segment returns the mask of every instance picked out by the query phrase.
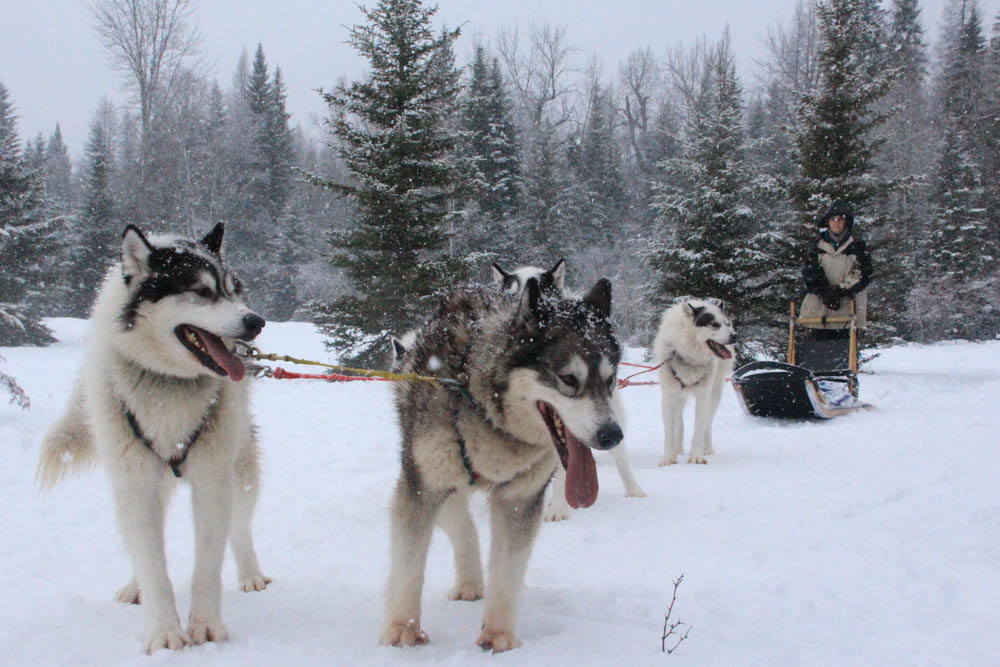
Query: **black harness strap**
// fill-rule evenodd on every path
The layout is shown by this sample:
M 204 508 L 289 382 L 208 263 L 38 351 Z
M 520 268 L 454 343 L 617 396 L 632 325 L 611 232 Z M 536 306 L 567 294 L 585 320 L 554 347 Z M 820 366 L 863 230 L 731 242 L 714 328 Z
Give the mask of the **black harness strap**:
M 213 410 L 210 408 L 201 421 L 199 425 L 186 441 L 180 454 L 167 460 L 163 460 L 154 450 L 152 441 L 144 434 L 134 414 L 123 401 L 125 409 L 126 418 L 136 437 L 148 448 L 151 453 L 162 461 L 166 465 L 170 467 L 175 477 L 179 478 L 182 476 L 179 468 L 185 461 L 192 447 L 200 436 Z

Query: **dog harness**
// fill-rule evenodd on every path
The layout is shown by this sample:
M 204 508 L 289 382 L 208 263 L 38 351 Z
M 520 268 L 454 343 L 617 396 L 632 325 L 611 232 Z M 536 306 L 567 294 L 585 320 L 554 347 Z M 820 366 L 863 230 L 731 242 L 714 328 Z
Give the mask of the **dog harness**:
M 123 400 L 122 405 L 125 411 L 126 418 L 135 436 L 148 448 L 151 453 L 162 461 L 165 465 L 170 467 L 175 477 L 179 478 L 182 476 L 179 468 L 185 461 L 192 447 L 198 439 L 214 410 L 211 406 L 195 430 L 180 447 L 182 453 L 167 460 L 162 459 L 153 447 L 153 443 L 143 432 L 134 414 Z
M 687 389 L 696 385 L 703 381 L 708 374 L 707 369 L 698 380 L 690 384 L 685 384 L 678 374 L 671 361 L 676 358 L 683 363 L 690 366 L 683 358 L 678 355 L 676 351 L 673 351 L 670 357 L 665 361 L 666 365 L 670 370 L 674 378 L 683 389 Z

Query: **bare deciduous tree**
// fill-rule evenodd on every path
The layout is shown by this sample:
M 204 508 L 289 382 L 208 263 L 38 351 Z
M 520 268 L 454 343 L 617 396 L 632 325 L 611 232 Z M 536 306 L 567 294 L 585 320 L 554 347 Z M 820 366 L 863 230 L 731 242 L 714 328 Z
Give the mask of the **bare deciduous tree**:
M 566 26 L 539 25 L 531 24 L 528 31 L 527 53 L 520 47 L 520 35 L 517 26 L 501 28 L 498 38 L 498 51 L 517 94 L 519 101 L 531 127 L 536 128 L 545 120 L 557 127 L 568 121 L 572 116 L 571 109 L 570 56 L 574 49 L 566 43 Z
M 623 94 L 624 106 L 622 110 L 626 123 L 630 143 L 636 163 L 641 173 L 648 169 L 644 148 L 649 127 L 650 115 L 650 102 L 660 77 L 659 67 L 651 49 L 647 48 L 632 51 L 620 68 L 620 76 L 624 90 Z
M 193 15 L 197 6 L 196 0 L 92 0 L 86 5 L 92 16 L 94 29 L 109 57 L 112 67 L 128 76 L 126 85 L 135 95 L 140 108 L 142 136 L 144 144 L 148 141 L 151 123 L 159 104 L 169 97 L 169 93 L 184 62 L 198 53 L 202 38 L 193 22 Z

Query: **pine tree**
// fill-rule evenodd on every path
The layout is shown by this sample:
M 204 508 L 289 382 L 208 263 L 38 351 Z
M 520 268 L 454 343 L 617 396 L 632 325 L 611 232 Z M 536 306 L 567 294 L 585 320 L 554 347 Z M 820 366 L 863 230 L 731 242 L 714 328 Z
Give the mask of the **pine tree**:
M 753 187 L 746 168 L 742 93 L 727 37 L 705 55 L 701 84 L 689 108 L 683 156 L 664 163 L 666 178 L 660 183 L 654 205 L 661 218 L 662 235 L 644 254 L 657 278 L 647 295 L 655 313 L 680 296 L 712 297 L 723 300 L 730 312 L 740 319 L 741 326 L 760 331 L 762 324 L 773 318 L 773 258 L 768 255 L 767 238 L 748 203 L 754 201 Z
M 71 316 L 85 318 L 95 298 L 108 267 L 112 264 L 117 254 L 117 241 L 119 237 L 119 223 L 116 218 L 112 182 L 114 162 L 111 130 L 109 126 L 112 112 L 106 99 L 90 125 L 88 141 L 85 149 L 84 166 L 83 201 L 73 229 L 72 267 L 73 288 L 69 293 L 72 301 Z
M 603 90 L 599 83 L 595 83 L 592 88 L 586 119 L 578 140 L 569 146 L 569 163 L 574 171 L 578 189 L 579 203 L 577 207 L 580 214 L 577 235 L 583 247 L 601 243 L 606 246 L 619 234 L 625 207 L 625 186 L 619 150 L 614 134 L 615 120 L 615 111 L 610 95 Z
M 884 40 L 880 14 L 872 0 L 825 0 L 817 5 L 821 39 L 819 62 L 821 80 L 818 89 L 803 96 L 797 111 L 797 125 L 793 133 L 797 170 L 788 187 L 799 218 L 785 231 L 786 243 L 782 253 L 782 265 L 797 269 L 816 238 L 818 219 L 834 200 L 846 200 L 855 208 L 855 219 L 868 238 L 875 259 L 880 280 L 885 280 L 896 269 L 891 262 L 898 249 L 893 243 L 899 238 L 890 226 L 880 204 L 895 185 L 875 172 L 876 159 L 885 140 L 876 133 L 889 115 L 882 102 L 896 74 L 885 65 L 885 56 L 880 47 Z M 879 299 L 885 296 L 874 289 L 869 316 L 883 332 L 888 328 L 877 321 L 893 314 L 879 307 Z M 786 289 L 789 296 L 799 293 L 798 271 L 788 275 L 793 279 Z
M 931 197 L 932 219 L 926 227 L 924 262 L 926 274 L 914 291 L 912 317 L 922 328 L 925 337 L 959 337 L 976 338 L 993 337 L 1000 326 L 1000 307 L 992 297 L 1000 285 L 997 269 L 998 246 L 995 232 L 989 225 L 986 181 L 990 178 L 984 171 L 983 137 L 987 134 L 983 109 L 988 94 L 984 86 L 986 46 L 977 6 L 973 1 L 951 14 L 958 23 L 948 31 L 954 38 L 947 48 L 941 81 L 944 102 L 940 122 L 944 135 L 942 147 L 933 178 Z
M 512 220 L 517 215 L 521 182 L 521 174 L 516 131 L 498 60 L 489 61 L 484 47 L 480 44 L 475 49 L 468 88 L 462 107 L 462 126 L 461 149 L 465 168 L 468 172 L 468 216 L 465 235 L 466 246 L 473 250 L 492 252 L 496 256 L 509 255 L 513 249 Z
M 44 286 L 43 264 L 47 246 L 57 224 L 44 217 L 45 204 L 43 193 L 42 174 L 38 171 L 29 172 L 25 168 L 16 127 L 16 115 L 6 87 L 0 82 L 0 265 L 3 269 L 0 273 L 0 345 L 7 346 L 31 344 L 46 344 L 54 340 L 49 329 L 39 321 L 39 289 Z
M 63 140 L 60 126 L 57 124 L 46 145 L 45 152 L 45 178 L 46 198 L 55 211 L 62 214 L 67 213 L 73 208 L 75 197 L 73 189 L 72 166 L 67 147 Z
M 458 71 L 446 65 L 459 30 L 445 31 L 434 38 L 429 23 L 437 8 L 424 8 L 419 0 L 380 0 L 372 10 L 361 8 L 368 23 L 351 28 L 349 43 L 369 62 L 370 72 L 366 79 L 338 85 L 334 91 L 323 95 L 330 108 L 331 147 L 337 149 L 354 177 L 351 184 L 329 182 L 315 176 L 312 181 L 355 199 L 358 213 L 354 226 L 342 234 L 332 233 L 332 265 L 344 270 L 354 289 L 332 303 L 317 307 L 317 321 L 330 346 L 365 364 L 388 351 L 389 335 L 405 331 L 420 322 L 430 307 L 429 298 L 445 286 L 461 283 L 469 267 L 462 258 L 447 256 L 449 206 L 462 186 L 453 159 L 458 134 L 447 123 L 457 110 Z

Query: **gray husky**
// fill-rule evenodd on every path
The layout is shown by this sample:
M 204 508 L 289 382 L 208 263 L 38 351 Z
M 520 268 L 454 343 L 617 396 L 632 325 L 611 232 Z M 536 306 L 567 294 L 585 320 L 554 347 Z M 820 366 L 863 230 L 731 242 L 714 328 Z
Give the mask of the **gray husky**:
M 553 292 L 557 294 L 570 296 L 565 287 L 565 260 L 561 259 L 548 271 L 532 266 L 523 266 L 509 272 L 496 263 L 491 264 L 494 285 L 506 293 L 513 295 L 520 295 L 528 279 L 534 277 L 538 280 L 541 293 Z M 553 489 L 544 512 L 544 520 L 550 522 L 569 519 L 569 507 L 565 498 L 565 472 L 558 468 L 553 481 Z M 627 497 L 642 498 L 647 496 L 636 480 L 629 464 L 624 445 L 613 449 L 617 470 L 625 488 Z M 615 392 L 613 400 L 618 402 L 620 393 Z M 616 413 L 623 414 L 622 408 L 616 407 Z
M 487 490 L 492 524 L 491 554 L 479 646 L 498 652 L 521 646 L 514 633 L 517 599 L 540 522 L 545 488 L 559 464 L 566 469 L 565 496 L 572 507 L 590 506 L 597 498 L 598 482 L 592 449 L 604 450 L 617 446 L 623 437 L 614 397 L 620 348 L 609 323 L 612 285 L 603 278 L 580 300 L 542 292 L 536 279 L 530 278 L 518 299 L 491 289 L 461 290 L 448 294 L 402 358 L 400 369 L 453 380 L 453 384 L 414 382 L 397 385 L 396 402 L 402 433 L 402 470 L 392 502 L 391 568 L 387 590 L 387 615 L 380 639 L 383 644 L 411 646 L 429 641 L 421 626 L 421 598 L 428 547 L 435 521 L 446 531 L 454 547 L 456 581 L 448 597 L 469 601 L 485 595 L 477 532 L 467 504 L 471 491 Z
M 220 254 L 224 228 L 220 222 L 200 243 L 166 236 L 146 236 L 133 225 L 124 230 L 120 263 L 110 269 L 93 309 L 85 361 L 64 416 L 49 430 L 43 445 L 37 478 L 46 490 L 67 473 L 87 469 L 99 456 L 108 471 L 116 504 L 119 527 L 134 565 L 134 579 L 117 593 L 122 602 L 142 602 L 150 621 L 146 652 L 229 638 L 221 619 L 221 570 L 227 539 L 231 541 L 238 568 L 239 583 L 244 591 L 263 590 L 270 581 L 260 570 L 251 537 L 251 522 L 259 484 L 258 447 L 250 415 L 244 364 L 231 350 L 236 340 L 250 341 L 260 333 L 265 321 L 245 305 L 241 285 L 225 265 Z M 178 478 L 191 484 L 196 551 L 188 629 L 181 627 L 167 570 L 164 543 L 164 516 L 169 495 Z

